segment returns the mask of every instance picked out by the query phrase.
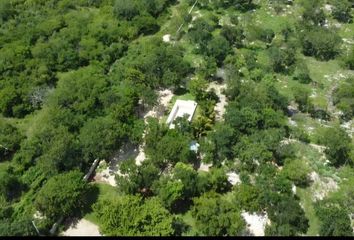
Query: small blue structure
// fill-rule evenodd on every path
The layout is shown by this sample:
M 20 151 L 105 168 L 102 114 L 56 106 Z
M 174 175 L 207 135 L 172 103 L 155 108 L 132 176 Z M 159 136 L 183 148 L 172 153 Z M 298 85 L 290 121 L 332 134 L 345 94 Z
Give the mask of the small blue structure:
M 197 141 L 192 141 L 190 145 L 190 150 L 195 152 L 196 154 L 198 152 L 200 145 Z

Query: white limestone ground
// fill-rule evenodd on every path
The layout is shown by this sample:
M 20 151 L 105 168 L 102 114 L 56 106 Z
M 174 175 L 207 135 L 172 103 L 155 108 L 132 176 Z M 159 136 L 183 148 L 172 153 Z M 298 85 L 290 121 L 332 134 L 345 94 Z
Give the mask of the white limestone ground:
M 228 176 L 228 180 L 233 186 L 238 184 L 242 182 L 241 181 L 239 175 L 235 172 L 228 172 L 226 175 Z
M 341 125 L 341 126 L 347 133 L 352 139 L 354 135 L 354 121 L 352 120 L 349 121 L 342 124 Z
M 306 127 L 306 129 L 308 133 L 308 134 L 312 134 L 313 133 L 315 128 L 310 126 L 308 127 Z
M 318 93 L 317 95 L 316 89 L 312 89 L 312 93 L 311 93 L 310 97 L 313 98 L 317 97 Z
M 312 148 L 316 149 L 319 153 L 323 154 L 325 149 L 327 148 L 324 146 L 312 143 L 310 144 L 309 144 Z
M 331 192 L 338 190 L 338 184 L 335 180 L 334 178 L 326 177 L 321 177 L 317 172 L 313 171 L 314 172 L 311 172 L 309 176 L 312 183 L 310 187 L 313 201 L 321 200 L 324 198 Z M 312 148 L 317 150 L 318 152 L 322 154 L 322 157 L 318 160 L 321 160 L 323 163 L 325 165 L 329 163 L 328 159 L 326 159 L 324 152 L 325 148 L 327 147 L 315 144 L 309 144 Z M 280 143 L 283 144 L 289 144 L 295 142 L 299 142 L 298 140 L 294 139 L 285 139 Z M 296 187 L 292 185 L 292 190 L 295 195 L 296 192 Z
M 165 110 L 166 110 L 169 103 L 172 99 L 174 95 L 171 90 L 166 89 L 164 90 L 160 90 L 158 93 L 158 104 L 150 110 L 146 112 L 143 116 L 143 118 L 146 125 L 147 123 L 147 119 L 150 117 L 152 117 L 160 119 L 163 115 Z
M 164 107 L 167 108 L 169 103 L 172 99 L 174 95 L 171 90 L 167 89 L 159 91 L 159 105 Z
M 319 153 L 324 154 L 324 149 L 325 151 L 326 147 L 321 145 L 310 143 L 311 144 L 307 144 L 318 151 Z M 279 143 L 285 145 L 293 143 L 300 143 L 300 141 L 298 139 L 286 138 L 284 139 Z
M 297 122 L 293 120 L 290 118 L 288 118 L 288 121 L 289 125 L 293 126 L 297 126 Z
M 111 173 L 111 172 L 108 166 L 107 168 L 100 172 L 96 173 L 95 178 L 94 176 L 94 181 L 97 182 L 107 183 L 108 184 L 115 187 L 116 185 L 117 187 L 115 180 L 115 174 Z
M 83 219 L 81 219 L 78 223 L 74 224 L 71 225 L 67 230 L 62 233 L 63 236 L 102 236 L 99 231 L 99 227 L 93 223 L 87 220 Z
M 163 90 L 160 90 L 158 94 L 159 96 L 158 101 L 158 105 L 156 106 L 151 110 L 146 113 L 143 118 L 144 118 L 145 124 L 147 123 L 147 118 L 150 117 L 154 117 L 160 119 L 163 115 L 164 112 L 167 108 L 169 103 L 172 99 L 174 95 L 171 90 L 167 89 Z M 143 144 L 139 146 L 138 150 L 138 154 L 135 159 L 137 165 L 139 166 L 145 160 L 146 156 L 144 151 L 145 145 L 145 141 Z M 143 134 L 143 140 L 145 136 L 145 131 Z
M 197 11 L 195 11 L 194 15 L 193 13 L 194 16 L 192 18 L 192 22 L 193 22 L 197 19 L 201 17 L 202 17 L 202 15 L 198 9 Z
M 296 189 L 296 187 L 293 183 L 292 185 L 292 189 L 291 189 L 294 195 L 295 194 L 296 194 L 297 187 Z
M 43 215 L 42 214 L 42 213 L 38 211 L 36 211 L 33 216 L 34 220 L 35 219 L 41 220 L 47 218 Z
M 124 160 L 129 159 L 134 159 L 138 154 L 138 150 L 134 145 L 130 144 L 126 144 L 113 156 L 109 163 L 107 167 L 106 167 L 101 171 L 96 171 L 96 175 L 94 176 L 94 180 L 97 182 L 101 182 L 106 183 L 112 186 L 116 186 L 115 177 L 116 174 L 120 174 L 118 168 L 118 163 Z M 102 160 L 99 165 L 98 169 L 106 164 L 108 164 L 103 160 Z
M 328 177 L 321 177 L 314 171 L 310 173 L 310 178 L 313 182 L 311 186 L 311 192 L 313 193 L 312 197 L 313 201 L 321 200 L 325 198 L 328 194 L 329 193 L 335 191 L 339 189 L 337 182 L 333 179 Z
M 221 121 L 225 112 L 225 109 L 227 105 L 227 100 L 225 94 L 223 94 L 223 90 L 227 89 L 226 88 L 226 84 L 220 84 L 216 82 L 211 82 L 208 88 L 208 90 L 214 89 L 217 96 L 218 96 L 219 100 L 214 109 L 216 114 L 216 118 L 215 116 L 216 121 Z
M 292 143 L 296 143 L 300 141 L 299 140 L 290 138 L 286 138 L 284 139 L 279 143 L 282 145 L 287 145 Z
M 326 94 L 326 98 L 328 99 L 327 111 L 333 116 L 338 119 L 342 113 L 338 110 L 334 104 L 333 100 L 333 96 L 335 91 L 340 83 L 340 82 L 349 77 L 354 76 L 352 72 L 348 72 L 344 73 L 340 71 L 338 71 L 334 74 L 330 75 L 326 75 L 324 76 L 326 80 L 331 82 L 331 85 Z
M 145 144 L 140 145 L 138 148 L 131 144 L 127 144 L 121 148 L 112 158 L 109 163 L 107 167 L 101 171 L 97 171 L 94 177 L 95 182 L 101 182 L 106 183 L 112 186 L 116 186 L 115 175 L 120 173 L 118 169 L 118 163 L 124 160 L 129 159 L 135 159 L 137 165 L 141 165 L 141 164 L 145 159 L 145 154 L 144 150 Z M 152 117 L 161 118 L 165 109 L 168 105 L 174 95 L 170 90 L 160 90 L 159 93 L 158 105 L 151 110 L 147 112 L 144 116 L 145 123 L 147 123 L 147 118 Z M 101 161 L 100 166 L 105 163 L 105 161 Z M 144 132 L 143 137 L 144 139 L 145 134 Z
M 163 36 L 163 41 L 168 43 L 169 42 L 171 41 L 171 35 L 169 34 L 167 34 Z
M 353 231 L 354 234 L 354 213 L 352 213 L 351 215 L 350 213 L 351 224 Z
M 325 4 L 324 9 L 329 12 L 331 12 L 333 7 L 333 6 L 329 4 Z
M 344 38 L 342 39 L 344 43 L 351 45 L 353 45 L 354 43 L 354 41 L 346 38 Z
M 256 236 L 264 236 L 265 234 L 265 228 L 267 224 L 270 224 L 270 221 L 268 217 L 267 213 L 259 214 L 253 214 L 243 211 L 241 214 L 242 216 L 245 220 L 247 225 L 247 229 L 251 235 Z
M 212 165 L 213 164 L 208 164 L 201 162 L 201 164 L 198 170 L 198 171 L 202 171 L 209 172 L 210 168 Z
M 144 150 L 145 145 L 140 145 L 139 148 L 139 153 L 135 160 L 136 161 L 136 165 L 140 166 L 142 163 L 146 158 L 146 156 Z

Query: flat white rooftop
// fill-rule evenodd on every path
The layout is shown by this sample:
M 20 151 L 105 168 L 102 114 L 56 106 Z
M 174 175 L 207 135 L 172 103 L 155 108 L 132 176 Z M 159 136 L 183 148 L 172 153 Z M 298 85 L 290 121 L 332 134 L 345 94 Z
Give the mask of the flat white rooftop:
M 175 119 L 179 117 L 184 117 L 186 114 L 188 117 L 188 121 L 191 121 L 195 112 L 197 105 L 198 104 L 194 101 L 188 100 L 177 100 L 166 122 L 169 126 L 170 128 L 174 128 L 175 127 L 173 123 Z

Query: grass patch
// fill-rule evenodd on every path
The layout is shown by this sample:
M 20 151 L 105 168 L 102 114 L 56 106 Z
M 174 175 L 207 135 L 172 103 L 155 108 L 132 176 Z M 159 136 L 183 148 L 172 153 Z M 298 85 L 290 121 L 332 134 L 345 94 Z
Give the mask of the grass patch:
M 10 161 L 6 161 L 4 162 L 0 162 L 0 171 L 5 171 L 10 164 Z
M 342 24 L 341 22 L 342 26 L 339 30 L 339 34 L 342 38 L 351 39 L 353 38 L 354 30 L 354 23 L 346 24 Z
M 296 195 L 299 197 L 304 209 L 306 217 L 309 219 L 309 228 L 306 234 L 306 235 L 311 236 L 315 236 L 319 234 L 319 230 L 320 222 L 318 218 L 315 213 L 314 205 L 311 198 L 312 193 L 311 192 L 309 188 L 305 188 L 307 189 L 297 187 L 297 191 Z
M 192 217 L 191 212 L 192 211 L 189 211 L 182 215 L 180 215 L 185 223 L 189 226 L 189 230 L 186 232 L 181 235 L 183 236 L 196 236 L 200 235 L 197 230 L 196 227 L 196 223 L 194 218 Z
M 174 37 L 180 25 L 185 22 L 183 17 L 187 14 L 189 10 L 189 6 L 186 0 L 180 0 L 179 2 L 169 8 L 171 9 L 168 10 L 168 14 L 164 17 L 168 19 L 164 21 L 162 18 L 159 22 L 162 22 L 163 24 L 161 27 L 160 32 L 161 36 L 165 34 L 170 34 Z
M 110 185 L 102 183 L 96 183 L 93 185 L 97 187 L 89 194 L 88 195 L 88 205 L 86 211 L 86 213 L 83 218 L 94 223 L 100 226 L 100 223 L 93 210 L 92 207 L 93 204 L 103 199 L 109 199 L 113 200 L 121 196 L 116 188 Z
M 198 118 L 197 117 L 201 115 L 201 111 L 202 111 L 200 107 L 200 105 L 197 105 L 195 112 L 191 121 L 193 122 L 194 121 Z
M 290 24 L 294 25 L 297 18 L 291 17 L 295 14 L 283 15 L 281 14 L 277 15 L 273 10 L 269 9 L 268 8 L 269 5 L 267 3 L 263 3 L 263 4 L 264 5 L 257 9 L 256 10 L 253 15 L 254 22 L 258 23 L 262 26 L 266 26 L 271 29 L 276 33 L 280 33 L 282 29 L 283 29 L 288 25 L 286 24 Z M 294 9 L 294 7 L 292 7 L 292 12 Z M 261 0 L 261 5 L 262 5 L 262 1 Z
M 193 44 L 184 36 L 185 37 L 180 40 L 179 44 L 185 49 L 184 60 L 191 64 L 192 67 L 199 67 L 204 61 L 204 57 L 201 55 L 195 53 L 195 49 L 197 45 Z
M 304 61 L 305 61 L 310 71 L 310 75 L 316 86 L 313 88 L 316 89 L 316 95 L 313 99 L 314 104 L 323 108 L 326 109 L 328 103 L 327 94 L 331 87 L 335 82 L 334 76 L 340 71 L 341 73 L 344 72 L 341 68 L 338 60 L 324 61 L 319 61 L 314 58 L 310 57 L 304 57 Z
M 327 165 L 325 165 L 325 160 L 324 155 L 320 153 L 317 149 L 315 149 L 311 146 L 304 143 L 298 142 L 300 143 L 293 143 L 294 148 L 296 152 L 296 156 L 297 158 L 306 160 L 313 171 L 317 172 L 320 175 L 326 177 L 332 177 L 335 175 L 336 169 Z
M 325 75 L 333 75 L 339 71 L 343 72 L 339 64 L 338 60 L 323 61 L 319 61 L 312 57 L 303 57 L 303 58 L 307 65 L 309 69 L 311 78 L 316 82 L 321 83 L 325 86 L 331 85 L 331 81 L 326 78 L 325 79 Z
M 186 101 L 190 100 L 195 101 L 195 95 L 194 97 L 191 93 L 187 92 L 181 95 L 177 95 L 173 96 L 168 106 L 169 113 L 171 111 L 174 105 L 177 100 L 186 100 Z
M 178 96 L 174 96 L 171 101 L 174 104 L 178 98 L 179 101 L 180 100 L 191 100 L 195 101 L 195 96 L 194 96 L 190 93 L 185 93 L 185 94 Z
M 39 123 L 45 123 L 49 121 L 48 119 L 50 116 L 49 108 L 45 107 L 43 107 L 43 108 L 32 113 L 28 115 L 23 119 L 19 120 L 16 122 L 17 126 L 21 133 L 27 137 L 27 138 L 31 138 L 35 135 L 34 134 L 38 128 L 42 128 L 44 126 L 39 126 L 38 122 Z
M 227 201 L 231 203 L 233 202 L 235 195 L 234 197 L 234 193 L 235 192 L 231 191 L 229 192 L 228 192 L 222 195 L 222 198 Z

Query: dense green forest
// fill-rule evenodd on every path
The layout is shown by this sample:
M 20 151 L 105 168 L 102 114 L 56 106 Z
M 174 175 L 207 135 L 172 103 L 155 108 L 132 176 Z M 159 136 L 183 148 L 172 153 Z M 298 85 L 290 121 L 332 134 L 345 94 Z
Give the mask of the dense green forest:
M 107 236 L 237 236 L 254 235 L 244 214 L 265 216 L 268 220 L 263 230 L 265 236 L 353 236 L 354 222 L 354 45 L 353 0 L 76 0 L 0 0 L 0 236 L 21 236 L 49 235 L 53 224 L 59 220 L 86 219 L 97 225 L 101 234 Z M 135 158 L 129 156 L 118 163 L 114 187 L 91 178 L 88 183 L 83 179 L 95 159 L 110 161 L 117 151 L 128 144 L 143 148 L 146 156 L 142 164 L 136 164 Z M 164 122 L 175 99 L 194 100 L 199 104 L 191 122 L 184 117 L 176 119 L 174 130 Z M 162 117 L 143 117 L 148 111 L 161 105 L 159 92 L 170 90 L 174 95 Z M 226 98 L 225 113 L 217 119 L 222 95 Z M 66 221 L 60 222 L 57 236 L 68 228 Z M 238 174 L 238 184 L 230 182 L 229 173 Z M 200 143 L 198 151 L 191 151 L 190 142 Z M 226 86 L 220 93 L 211 85 Z M 203 164 L 211 164 L 208 171 L 200 170 Z

